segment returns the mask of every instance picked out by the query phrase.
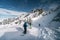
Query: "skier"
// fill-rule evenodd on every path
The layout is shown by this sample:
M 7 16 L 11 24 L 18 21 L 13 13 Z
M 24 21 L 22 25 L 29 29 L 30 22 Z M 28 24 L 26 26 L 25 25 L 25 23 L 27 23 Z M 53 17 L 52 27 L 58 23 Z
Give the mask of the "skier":
M 26 21 L 23 25 L 24 28 L 24 32 L 22 33 L 26 34 L 27 32 L 27 23 Z
M 32 28 L 31 24 L 32 26 L 32 22 L 31 18 L 29 18 L 29 22 L 28 22 L 30 26 L 30 30 Z
M 30 21 L 29 25 L 30 23 L 30 30 L 32 28 L 31 24 L 32 25 Z

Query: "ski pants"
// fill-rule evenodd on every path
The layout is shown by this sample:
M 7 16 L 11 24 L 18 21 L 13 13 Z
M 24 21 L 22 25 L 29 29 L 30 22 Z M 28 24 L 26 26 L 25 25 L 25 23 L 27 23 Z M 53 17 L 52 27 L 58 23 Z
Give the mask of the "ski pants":
M 24 27 L 24 34 L 28 33 L 27 32 L 27 27 Z

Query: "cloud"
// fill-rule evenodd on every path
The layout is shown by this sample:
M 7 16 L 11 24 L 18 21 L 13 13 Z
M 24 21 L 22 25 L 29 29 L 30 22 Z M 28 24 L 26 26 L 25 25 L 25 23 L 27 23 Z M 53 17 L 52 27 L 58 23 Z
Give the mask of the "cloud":
M 0 14 L 12 15 L 19 15 L 24 13 L 24 14 L 28 12 L 20 12 L 9 10 L 1 8 L 0 9 Z

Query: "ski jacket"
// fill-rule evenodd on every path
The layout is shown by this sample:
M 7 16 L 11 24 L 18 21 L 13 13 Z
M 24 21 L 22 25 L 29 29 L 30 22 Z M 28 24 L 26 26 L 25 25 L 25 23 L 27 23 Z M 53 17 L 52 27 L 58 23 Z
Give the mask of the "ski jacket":
M 27 23 L 26 21 L 23 25 L 23 27 L 27 27 Z

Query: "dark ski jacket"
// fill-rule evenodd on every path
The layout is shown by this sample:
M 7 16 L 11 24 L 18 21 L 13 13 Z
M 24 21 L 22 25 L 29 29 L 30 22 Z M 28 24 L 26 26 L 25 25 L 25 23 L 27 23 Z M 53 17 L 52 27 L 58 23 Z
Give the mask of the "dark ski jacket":
M 24 29 L 25 28 L 27 27 L 27 23 L 26 21 L 23 25 Z

